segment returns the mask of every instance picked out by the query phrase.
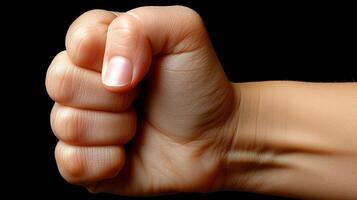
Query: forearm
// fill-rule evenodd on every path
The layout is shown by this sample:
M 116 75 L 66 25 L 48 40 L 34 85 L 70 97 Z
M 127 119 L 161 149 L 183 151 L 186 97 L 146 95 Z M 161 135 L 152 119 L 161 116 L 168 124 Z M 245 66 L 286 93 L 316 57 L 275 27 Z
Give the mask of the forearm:
M 244 190 L 254 192 L 306 198 L 337 199 L 357 199 L 357 83 L 336 83 L 326 84 L 295 82 L 259 82 L 257 83 L 234 84 L 235 90 L 240 99 L 239 108 L 232 122 L 236 124 L 235 132 L 230 149 L 226 156 L 226 165 L 227 181 L 224 189 L 233 190 Z

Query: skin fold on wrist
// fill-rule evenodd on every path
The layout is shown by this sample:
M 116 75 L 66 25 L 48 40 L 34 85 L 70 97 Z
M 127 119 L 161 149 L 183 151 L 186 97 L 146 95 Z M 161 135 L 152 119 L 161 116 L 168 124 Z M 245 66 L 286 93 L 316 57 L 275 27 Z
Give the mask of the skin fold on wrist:
M 286 81 L 269 81 L 267 82 L 257 82 L 233 84 L 237 97 L 240 101 L 235 115 L 231 120 L 231 126 L 230 130 L 234 130 L 231 143 L 225 156 L 224 164 L 225 182 L 222 190 L 236 190 L 311 199 L 317 198 L 332 199 L 353 199 L 357 197 L 357 83 L 313 83 Z

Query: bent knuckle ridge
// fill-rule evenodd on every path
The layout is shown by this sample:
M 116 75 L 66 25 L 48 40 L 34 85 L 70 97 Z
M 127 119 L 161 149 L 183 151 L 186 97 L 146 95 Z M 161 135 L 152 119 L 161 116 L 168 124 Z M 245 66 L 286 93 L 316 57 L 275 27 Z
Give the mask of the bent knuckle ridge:
M 81 177 L 84 173 L 85 175 L 86 168 L 85 163 L 83 157 L 79 151 L 80 150 L 72 147 L 71 147 L 60 145 L 56 148 L 57 151 L 56 155 L 60 161 L 59 165 L 61 165 L 60 168 L 64 169 L 64 174 L 61 175 L 69 182 L 75 182 L 77 178 Z
M 61 123 L 62 126 L 65 127 L 64 140 L 71 143 L 77 143 L 81 141 L 79 140 L 82 140 L 84 136 L 83 132 L 85 131 L 84 128 L 83 118 L 81 114 L 77 111 L 70 109 L 64 109 L 61 113 L 60 117 Z
M 51 67 L 47 79 L 48 77 L 48 92 L 50 96 L 54 101 L 63 102 L 71 102 L 73 95 L 73 77 L 72 73 L 67 65 L 67 63 L 59 63 L 55 66 Z

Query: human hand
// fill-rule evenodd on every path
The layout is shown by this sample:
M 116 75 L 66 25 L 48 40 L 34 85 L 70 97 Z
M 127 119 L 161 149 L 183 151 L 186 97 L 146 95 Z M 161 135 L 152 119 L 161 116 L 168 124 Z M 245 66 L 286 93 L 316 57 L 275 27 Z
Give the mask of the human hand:
M 86 186 L 93 192 L 107 192 L 125 195 L 148 195 L 178 192 L 193 192 L 216 191 L 223 187 L 225 179 L 225 157 L 234 137 L 236 124 L 231 122 L 235 115 L 239 101 L 239 92 L 234 89 L 224 73 L 210 42 L 203 23 L 198 14 L 189 8 L 178 6 L 169 7 L 143 7 L 131 10 L 125 13 L 117 13 L 101 10 L 89 11 L 81 16 L 71 25 L 66 38 L 66 50 L 58 54 L 50 65 L 46 80 L 46 86 L 49 94 L 55 102 L 51 116 L 51 126 L 59 141 L 55 153 L 57 164 L 62 176 L 69 182 Z M 132 103 L 138 97 L 138 106 L 133 108 Z

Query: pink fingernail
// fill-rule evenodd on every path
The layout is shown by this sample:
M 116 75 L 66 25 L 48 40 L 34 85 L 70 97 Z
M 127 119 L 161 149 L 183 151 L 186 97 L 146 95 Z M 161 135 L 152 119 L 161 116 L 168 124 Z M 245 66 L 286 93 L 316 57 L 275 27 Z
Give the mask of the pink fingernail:
M 110 59 L 107 65 L 108 66 L 104 66 L 102 79 L 104 84 L 110 86 L 124 86 L 130 84 L 132 80 L 133 68 L 132 64 L 131 63 L 127 58 L 120 56 L 115 56 Z

